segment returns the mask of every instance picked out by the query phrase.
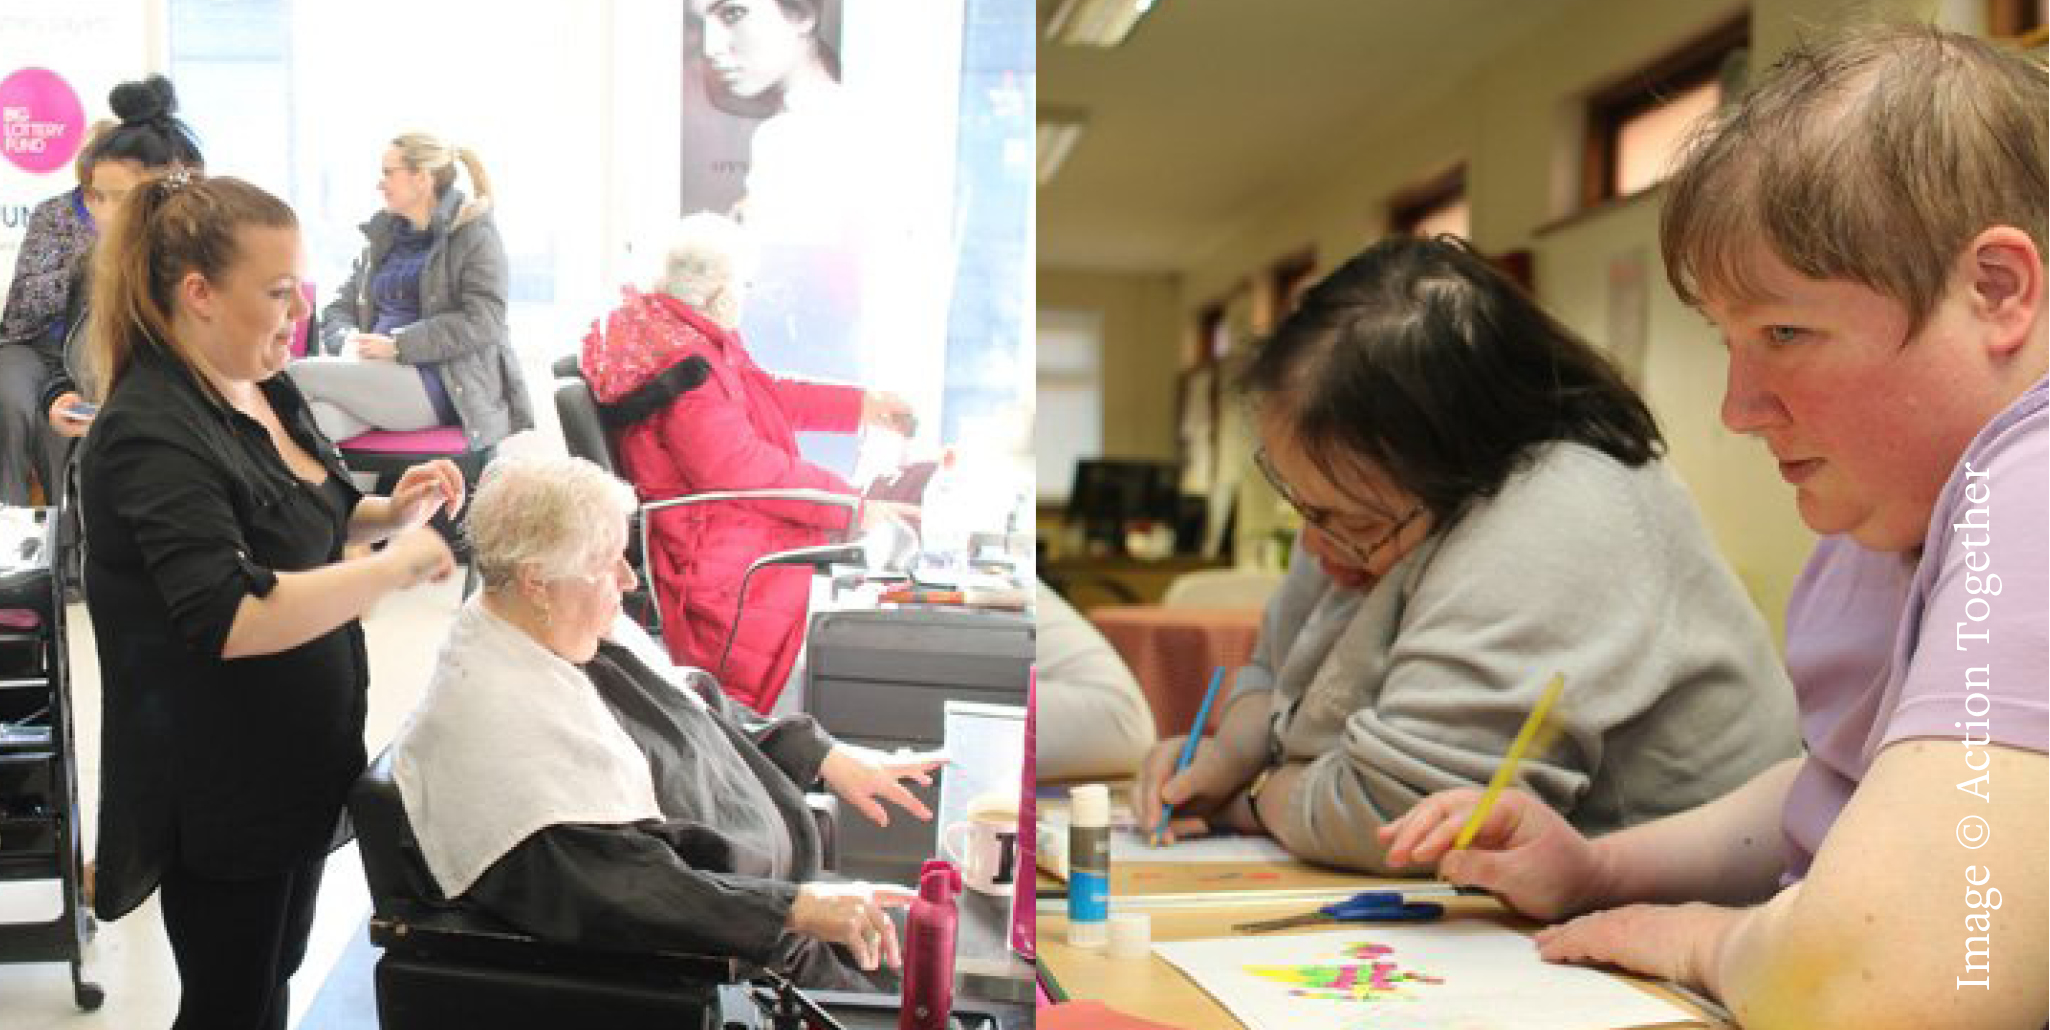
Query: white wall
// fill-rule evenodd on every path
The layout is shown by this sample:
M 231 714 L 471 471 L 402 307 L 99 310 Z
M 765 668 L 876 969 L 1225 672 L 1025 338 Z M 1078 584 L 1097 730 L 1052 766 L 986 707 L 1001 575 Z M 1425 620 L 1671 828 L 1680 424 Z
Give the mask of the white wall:
M 163 30 L 161 0 L 0 0 L 0 80 L 24 68 L 43 68 L 59 74 L 77 96 L 85 118 L 68 150 L 82 146 L 84 129 L 95 121 L 111 117 L 106 96 L 115 85 L 162 68 Z M 47 172 L 31 173 L 0 157 L 0 303 L 4 303 L 29 213 L 37 204 L 78 184 L 70 161 Z

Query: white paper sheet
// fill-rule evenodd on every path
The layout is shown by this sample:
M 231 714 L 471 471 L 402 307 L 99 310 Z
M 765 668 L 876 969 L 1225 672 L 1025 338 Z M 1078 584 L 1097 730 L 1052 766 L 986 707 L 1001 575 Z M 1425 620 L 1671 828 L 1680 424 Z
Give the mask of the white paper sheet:
M 1692 1020 L 1686 1011 L 1598 970 L 1544 963 L 1529 938 L 1485 923 L 1457 919 L 1425 924 L 1396 925 L 1364 923 L 1324 932 L 1157 943 L 1153 951 L 1177 967 L 1252 1030 L 1610 1030 Z

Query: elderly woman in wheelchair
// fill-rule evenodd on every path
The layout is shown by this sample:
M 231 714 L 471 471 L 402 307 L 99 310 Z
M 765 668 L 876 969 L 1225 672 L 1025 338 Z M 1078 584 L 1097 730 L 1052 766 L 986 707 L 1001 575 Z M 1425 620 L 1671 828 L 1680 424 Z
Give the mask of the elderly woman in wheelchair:
M 885 800 L 924 820 L 932 817 L 902 781 L 928 782 L 933 762 L 904 762 L 835 741 L 805 715 L 765 723 L 733 703 L 703 671 L 672 668 L 659 648 L 620 614 L 620 596 L 635 580 L 622 555 L 633 491 L 594 465 L 577 458 L 507 458 L 490 466 L 475 496 L 468 528 L 484 589 L 459 612 L 425 696 L 392 747 L 392 773 L 429 872 L 444 897 L 463 900 L 544 941 L 728 955 L 778 970 L 804 986 L 849 990 L 885 988 L 899 959 L 898 937 L 886 911 L 913 898 L 902 888 L 823 881 L 819 832 L 803 794 L 818 779 L 867 818 L 886 824 Z

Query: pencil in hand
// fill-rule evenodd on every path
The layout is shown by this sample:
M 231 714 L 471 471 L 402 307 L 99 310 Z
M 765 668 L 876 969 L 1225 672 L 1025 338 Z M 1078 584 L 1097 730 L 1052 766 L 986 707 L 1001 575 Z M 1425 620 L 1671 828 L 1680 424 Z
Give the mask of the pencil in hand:
M 1462 850 L 1468 847 L 1502 792 L 1514 780 L 1517 769 L 1528 753 L 1542 749 L 1556 735 L 1557 726 L 1549 716 L 1565 684 L 1563 671 L 1554 675 L 1512 742 L 1504 759 L 1455 839 L 1451 850 Z
M 1204 697 L 1188 733 L 1170 779 L 1186 770 L 1193 760 L 1200 742 L 1208 713 L 1223 682 L 1225 670 L 1224 666 L 1216 666 Z M 1158 824 L 1149 836 L 1149 845 L 1156 848 L 1163 846 L 1172 815 L 1172 805 L 1163 800 Z

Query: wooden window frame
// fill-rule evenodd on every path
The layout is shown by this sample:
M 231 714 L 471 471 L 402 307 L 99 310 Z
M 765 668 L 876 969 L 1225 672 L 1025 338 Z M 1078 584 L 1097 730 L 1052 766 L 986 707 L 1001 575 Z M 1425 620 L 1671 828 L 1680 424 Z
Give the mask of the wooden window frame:
M 1222 356 L 1218 352 L 1218 338 L 1224 326 L 1227 315 L 1227 302 L 1221 300 L 1205 306 L 1199 310 L 1197 317 L 1198 344 L 1194 365 L 1199 366 L 1218 364 Z
M 1617 149 L 1623 126 L 1633 118 L 1686 91 L 1716 80 L 1731 53 L 1750 44 L 1750 24 L 1748 11 L 1695 38 L 1588 97 L 1586 109 L 1588 114 L 1582 173 L 1581 207 L 1586 210 L 1620 198 L 1616 182 Z
M 1442 208 L 1466 197 L 1467 178 L 1465 164 L 1461 163 L 1447 171 L 1395 195 L 1387 202 L 1389 232 L 1394 235 L 1413 235 L 1416 227 L 1429 215 Z
M 2043 0 L 1985 0 L 1987 35 L 1992 39 L 2010 41 L 2026 49 L 2044 45 L 2049 34 Z
M 1293 311 L 1297 296 L 1308 288 L 1317 266 L 1314 247 L 1306 247 L 1274 262 L 1268 274 L 1270 308 L 1265 331 L 1272 332 Z

